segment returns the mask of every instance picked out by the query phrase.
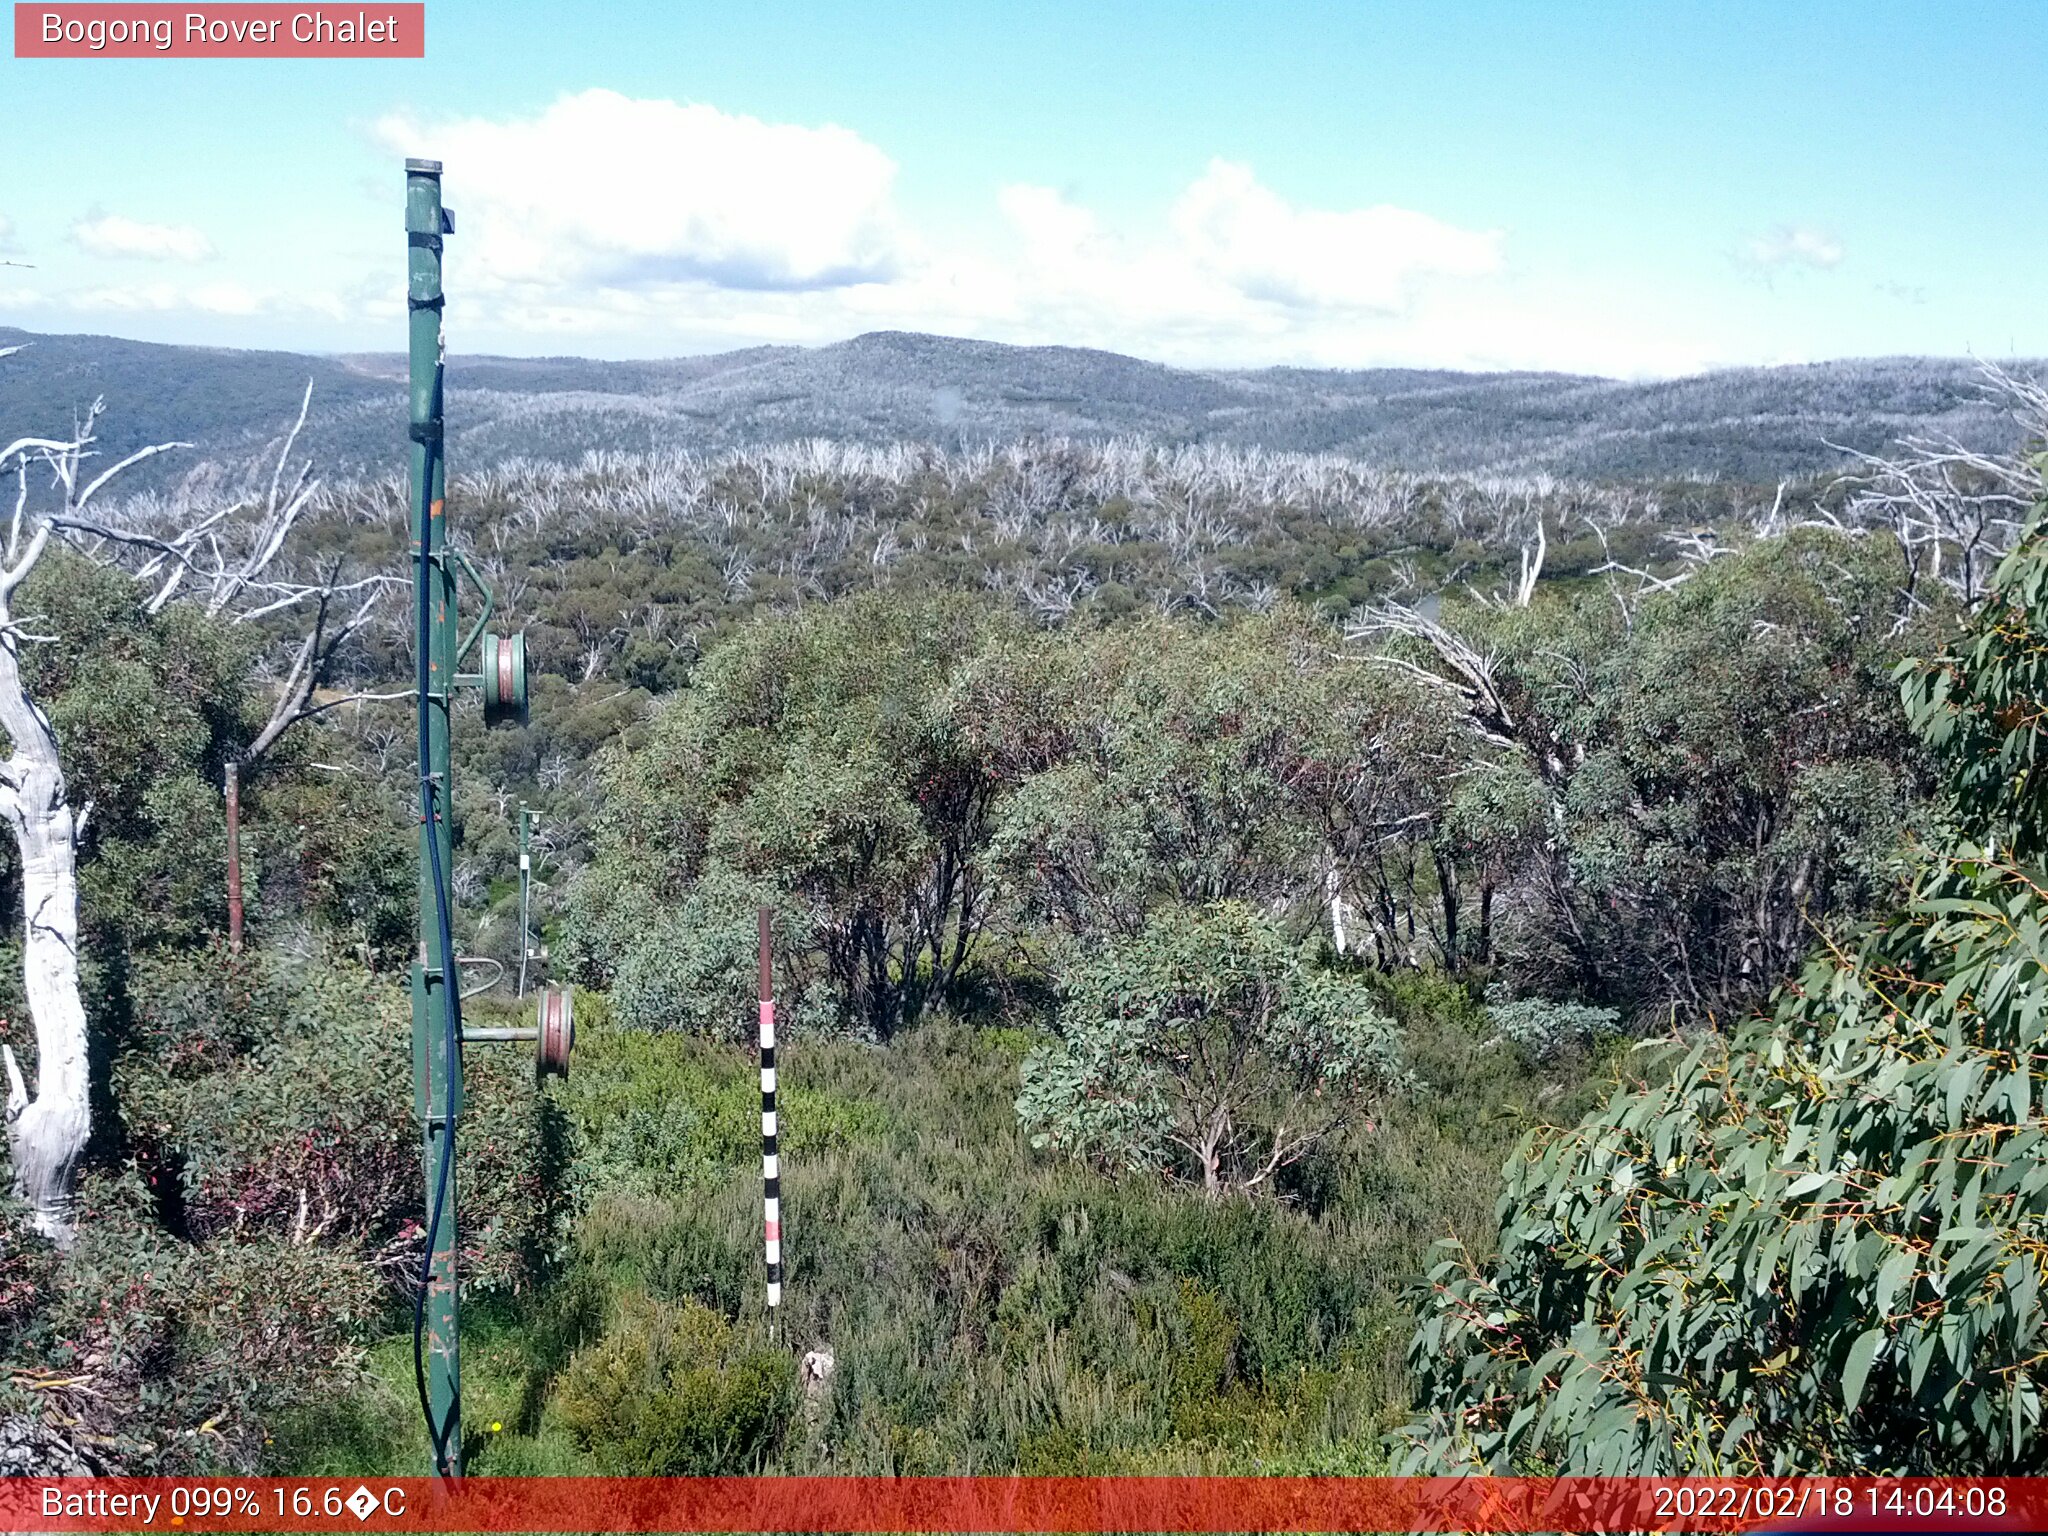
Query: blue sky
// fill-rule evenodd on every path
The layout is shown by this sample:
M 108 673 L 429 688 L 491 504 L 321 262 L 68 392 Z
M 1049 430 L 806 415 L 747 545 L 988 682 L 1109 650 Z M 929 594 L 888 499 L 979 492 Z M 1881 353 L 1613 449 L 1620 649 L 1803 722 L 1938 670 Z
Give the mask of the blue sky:
M 450 344 L 461 350 L 646 357 L 774 341 L 825 342 L 881 326 L 1103 347 L 1200 365 L 1541 367 L 1655 376 L 1726 364 L 1896 353 L 2048 355 L 2048 3 L 1965 4 L 1203 3 L 540 4 L 429 0 L 425 61 L 0 60 L 9 174 L 0 178 L 0 255 L 33 267 L 0 269 L 0 323 L 226 345 L 388 351 L 401 346 L 400 158 L 438 152 L 461 226 L 450 248 Z

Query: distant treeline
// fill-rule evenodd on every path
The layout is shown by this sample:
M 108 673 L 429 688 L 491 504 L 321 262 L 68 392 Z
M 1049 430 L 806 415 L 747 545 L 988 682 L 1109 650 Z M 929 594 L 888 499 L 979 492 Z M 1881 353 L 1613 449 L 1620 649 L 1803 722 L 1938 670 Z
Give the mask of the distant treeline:
M 1986 451 L 2009 448 L 2014 432 L 1968 359 L 1893 358 L 1718 372 L 1647 384 L 1542 372 L 1474 374 L 1409 369 L 1192 371 L 1083 348 L 1023 347 L 904 333 L 877 333 L 821 348 L 770 347 L 659 362 L 454 357 L 447 419 L 457 471 L 527 458 L 574 464 L 591 452 L 717 451 L 813 437 L 876 446 L 912 441 L 947 449 L 1052 436 L 1349 455 L 1380 465 L 1423 473 L 1550 474 L 1602 480 L 1721 479 L 1763 483 L 1825 471 L 1844 463 L 1843 449 L 1877 453 L 1900 436 L 1945 435 Z M 105 447 L 116 454 L 162 439 L 194 442 L 197 453 L 154 470 L 166 485 L 194 461 L 244 455 L 278 434 L 308 379 L 318 408 L 306 442 L 329 472 L 376 475 L 404 464 L 403 360 L 395 355 L 351 358 L 156 345 L 95 336 L 41 336 L 0 327 L 0 346 L 33 343 L 0 372 L 0 418 L 59 423 L 96 394 L 107 393 L 121 409 L 105 426 Z

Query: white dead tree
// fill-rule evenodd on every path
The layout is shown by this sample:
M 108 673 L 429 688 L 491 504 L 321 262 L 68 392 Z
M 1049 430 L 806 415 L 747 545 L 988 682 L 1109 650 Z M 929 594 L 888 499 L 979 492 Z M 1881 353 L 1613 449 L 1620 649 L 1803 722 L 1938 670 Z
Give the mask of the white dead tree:
M 2032 455 L 2048 435 L 2048 386 L 1987 363 L 1980 366 L 1985 397 L 2003 406 L 2017 429 L 2015 447 L 2000 453 L 1970 448 L 1953 437 L 1906 437 L 1885 457 L 1841 448 L 1860 468 L 1843 479 L 1850 491 L 1845 518 L 1852 527 L 1891 530 L 1905 556 L 1908 574 L 1903 594 L 1908 610 L 1922 605 L 1918 590 L 1923 583 L 1944 583 L 1969 605 L 1985 595 L 1991 573 L 2017 537 L 2040 493 L 2041 472 Z
M 266 752 L 290 725 L 343 701 L 313 698 L 342 643 L 365 623 L 389 576 L 354 582 L 285 580 L 274 573 L 288 536 L 314 498 L 304 470 L 287 492 L 283 469 L 306 414 L 303 407 L 267 493 L 200 510 L 148 501 L 103 518 L 98 501 L 133 466 L 185 443 L 151 444 L 94 473 L 95 429 L 105 404 L 97 399 L 68 438 L 23 437 L 0 448 L 0 485 L 11 476 L 16 491 L 0 566 L 0 719 L 11 753 L 0 765 L 0 811 L 15 837 L 21 863 L 24 985 L 35 1037 L 35 1087 L 32 1093 L 11 1045 L 0 1046 L 7 1078 L 6 1127 L 15 1193 L 30 1207 L 32 1226 L 63 1246 L 75 1236 L 74 1194 L 77 1165 L 90 1137 L 88 1025 L 79 986 L 77 862 L 90 803 L 73 807 L 52 722 L 29 689 L 21 667 L 23 645 L 54 640 L 16 610 L 21 590 L 55 541 L 137 577 L 140 609 L 153 615 L 182 592 L 223 622 L 252 622 L 310 605 L 315 616 L 285 675 L 276 705 L 242 760 Z M 336 619 L 336 602 L 352 612 Z
M 1520 549 L 1520 568 L 1513 599 L 1514 607 L 1525 608 L 1531 604 L 1536 585 L 1541 576 L 1547 552 L 1547 540 L 1544 511 L 1538 503 L 1532 510 L 1533 541 L 1524 543 Z
M 86 481 L 84 469 L 98 402 L 71 439 L 19 438 L 0 450 L 0 475 L 13 474 L 18 488 L 0 570 L 0 720 L 12 750 L 0 767 L 0 813 L 15 836 L 20 862 L 24 914 L 23 981 L 36 1041 L 36 1089 L 32 1095 L 11 1044 L 0 1044 L 8 1084 L 5 1115 L 14 1191 L 30 1208 L 32 1226 L 64 1247 L 75 1234 L 73 1203 L 77 1165 L 90 1136 L 87 1022 L 79 985 L 77 847 L 91 805 L 73 809 L 50 717 L 27 692 L 20 665 L 22 644 L 41 640 L 15 612 L 16 597 L 54 538 L 79 525 L 95 496 L 126 469 L 178 444 L 159 444 L 140 450 Z M 48 471 L 60 495 L 58 510 L 34 517 L 29 512 L 30 476 L 33 470 Z

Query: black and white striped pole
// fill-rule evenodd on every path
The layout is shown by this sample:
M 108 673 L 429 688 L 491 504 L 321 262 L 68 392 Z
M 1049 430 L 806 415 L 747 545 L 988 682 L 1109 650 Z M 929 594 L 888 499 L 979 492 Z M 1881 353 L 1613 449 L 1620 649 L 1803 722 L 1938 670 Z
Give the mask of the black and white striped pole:
M 767 1314 L 771 1335 L 777 1333 L 781 1297 L 782 1257 L 779 1174 L 775 1024 L 770 945 L 771 908 L 759 908 L 759 1057 L 762 1100 L 762 1151 Z

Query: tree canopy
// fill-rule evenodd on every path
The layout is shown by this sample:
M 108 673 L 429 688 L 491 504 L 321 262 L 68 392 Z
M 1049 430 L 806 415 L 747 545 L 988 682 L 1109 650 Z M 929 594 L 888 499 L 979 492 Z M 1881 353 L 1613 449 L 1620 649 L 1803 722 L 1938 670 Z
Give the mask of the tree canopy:
M 1910 888 L 1900 909 L 1822 945 L 1766 1014 L 1692 1046 L 1664 1080 L 1624 1087 L 1576 1127 L 1537 1134 L 1508 1168 L 1495 1258 L 1454 1251 L 1435 1269 L 1409 1359 L 1421 1378 L 1423 1416 L 1410 1429 L 1413 1465 L 1608 1473 L 1844 1471 L 1957 1475 L 2015 1472 L 2038 1466 L 2048 1319 L 2041 1300 L 2048 1266 L 2048 883 L 2038 774 L 2048 682 L 2048 527 L 2039 508 L 1968 631 L 1899 675 L 1913 730 L 1942 765 L 1950 794 L 1933 831 L 1913 849 Z

